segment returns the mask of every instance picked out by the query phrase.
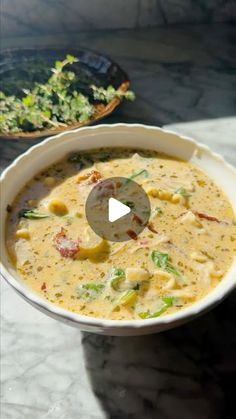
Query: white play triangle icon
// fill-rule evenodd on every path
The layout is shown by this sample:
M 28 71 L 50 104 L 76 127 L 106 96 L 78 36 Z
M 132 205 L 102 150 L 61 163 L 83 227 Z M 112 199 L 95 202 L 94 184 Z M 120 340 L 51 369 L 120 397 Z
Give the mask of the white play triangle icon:
M 131 209 L 129 207 L 118 200 L 114 198 L 109 198 L 108 209 L 108 216 L 109 222 L 113 222 L 130 213 Z

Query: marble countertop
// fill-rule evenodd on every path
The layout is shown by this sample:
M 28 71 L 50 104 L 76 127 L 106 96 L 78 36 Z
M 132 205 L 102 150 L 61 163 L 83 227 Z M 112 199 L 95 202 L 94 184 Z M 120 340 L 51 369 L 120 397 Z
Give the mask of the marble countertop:
M 232 294 L 221 305 L 202 317 L 180 328 L 155 335 L 128 338 L 106 337 L 80 332 L 49 318 L 37 311 L 25 302 L 3 282 L 1 286 L 2 366 L 2 418 L 7 419 L 129 419 L 177 419 L 228 419 L 233 418 L 236 380 L 236 310 L 236 293 Z M 209 145 L 212 149 L 222 153 L 232 164 L 236 165 L 236 104 L 235 100 L 236 84 L 236 30 L 232 25 L 218 24 L 210 26 L 180 26 L 168 28 L 95 32 L 46 37 L 23 38 L 3 40 L 3 47 L 20 46 L 36 46 L 48 44 L 78 45 L 100 51 L 110 55 L 121 64 L 128 73 L 137 96 L 136 102 L 132 104 L 125 103 L 103 122 L 138 122 L 169 127 Z M 1 170 L 34 142 L 24 141 L 1 141 Z

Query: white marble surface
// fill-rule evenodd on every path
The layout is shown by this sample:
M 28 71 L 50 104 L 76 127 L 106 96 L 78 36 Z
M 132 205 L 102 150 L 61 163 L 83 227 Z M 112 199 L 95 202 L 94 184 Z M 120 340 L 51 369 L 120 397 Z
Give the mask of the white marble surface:
M 7 419 L 157 419 L 233 419 L 236 378 L 236 316 L 235 311 L 236 295 L 231 295 L 221 305 L 199 319 L 175 330 L 150 336 L 129 338 L 105 337 L 84 333 L 59 323 L 38 312 L 20 298 L 3 282 L 1 286 L 2 366 L 2 418 Z M 160 29 L 75 35 L 70 42 L 86 46 L 93 44 L 94 48 L 108 53 L 121 63 L 128 72 L 138 99 L 132 104 L 123 104 L 106 122 L 140 122 L 168 126 L 208 144 L 215 150 L 220 152 L 236 166 L 236 156 L 235 47 L 236 31 L 231 25 L 217 25 L 210 27 L 181 27 L 174 29 Z M 1 142 L 1 169 L 5 166 L 18 154 L 29 147 L 29 142 Z M 27 41 L 33 45 L 39 45 L 54 39 L 37 37 Z M 16 46 L 25 43 L 23 38 L 10 41 Z M 57 39 L 60 44 L 69 42 L 68 38 L 62 36 Z
M 149 27 L 157 25 L 161 26 L 169 24 L 192 23 L 227 22 L 236 20 L 236 5 L 235 0 L 120 0 L 5 0 L 1 0 L 1 20 L 2 24 L 1 31 L 3 37 L 12 37 L 26 35 L 34 36 L 40 34 L 54 34 L 62 31 L 67 32 L 87 30 Z

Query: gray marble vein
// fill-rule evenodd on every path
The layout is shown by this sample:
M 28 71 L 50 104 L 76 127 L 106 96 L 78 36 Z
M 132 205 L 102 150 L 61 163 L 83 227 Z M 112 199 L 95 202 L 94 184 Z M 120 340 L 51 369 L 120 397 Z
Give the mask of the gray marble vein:
M 235 312 L 236 294 L 232 295 L 214 310 L 193 322 L 174 330 L 150 336 L 126 338 L 99 336 L 81 332 L 48 318 L 23 301 L 9 286 L 1 282 L 1 293 L 2 361 L 1 365 L 2 393 L 2 418 L 7 419 L 114 419 L 233 419 L 235 410 L 236 364 L 236 316 Z M 222 153 L 232 164 L 236 165 L 236 104 L 235 100 L 236 46 L 236 32 L 234 26 L 217 24 L 210 26 L 181 26 L 177 28 L 92 32 L 54 37 L 40 36 L 4 40 L 6 46 L 34 46 L 48 44 L 93 46 L 94 49 L 109 54 L 121 64 L 129 74 L 138 99 L 132 104 L 125 103 L 104 122 L 140 122 L 165 126 L 210 145 L 212 149 Z M 24 141 L 1 141 L 1 170 L 34 142 Z
M 53 34 L 65 31 L 70 32 L 75 31 L 103 29 L 135 28 L 155 26 L 162 26 L 168 24 L 193 23 L 227 22 L 236 20 L 236 7 L 235 0 L 209 0 L 205 1 L 199 0 L 111 0 L 31 0 L 2 0 L 1 5 L 2 36 L 7 37 L 27 35 L 45 34 Z

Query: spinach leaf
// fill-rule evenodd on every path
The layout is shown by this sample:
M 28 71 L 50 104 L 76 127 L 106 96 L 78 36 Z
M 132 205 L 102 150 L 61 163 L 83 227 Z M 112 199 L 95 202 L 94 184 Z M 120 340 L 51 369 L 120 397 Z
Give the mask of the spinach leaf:
M 145 311 L 147 312 L 142 312 L 138 313 L 139 317 L 143 319 L 151 318 L 155 318 L 160 316 L 162 314 L 170 307 L 173 305 L 174 297 L 168 296 L 161 298 L 161 306 L 158 310 L 153 313 L 150 312 L 150 310 Z
M 32 209 L 22 209 L 18 212 L 18 216 L 19 218 L 36 219 L 40 219 L 49 218 L 50 216 L 46 214 L 41 213 L 36 210 Z
M 182 278 L 182 273 L 176 268 L 172 265 L 169 259 L 169 255 L 167 253 L 163 253 L 158 251 L 153 251 L 151 254 L 152 261 L 154 262 L 156 266 L 165 271 L 171 273 L 176 276 L 180 278 Z
M 110 281 L 110 286 L 115 290 L 117 290 L 120 284 L 125 278 L 125 271 L 121 268 L 113 267 L 109 273 L 108 277 L 109 283 Z

